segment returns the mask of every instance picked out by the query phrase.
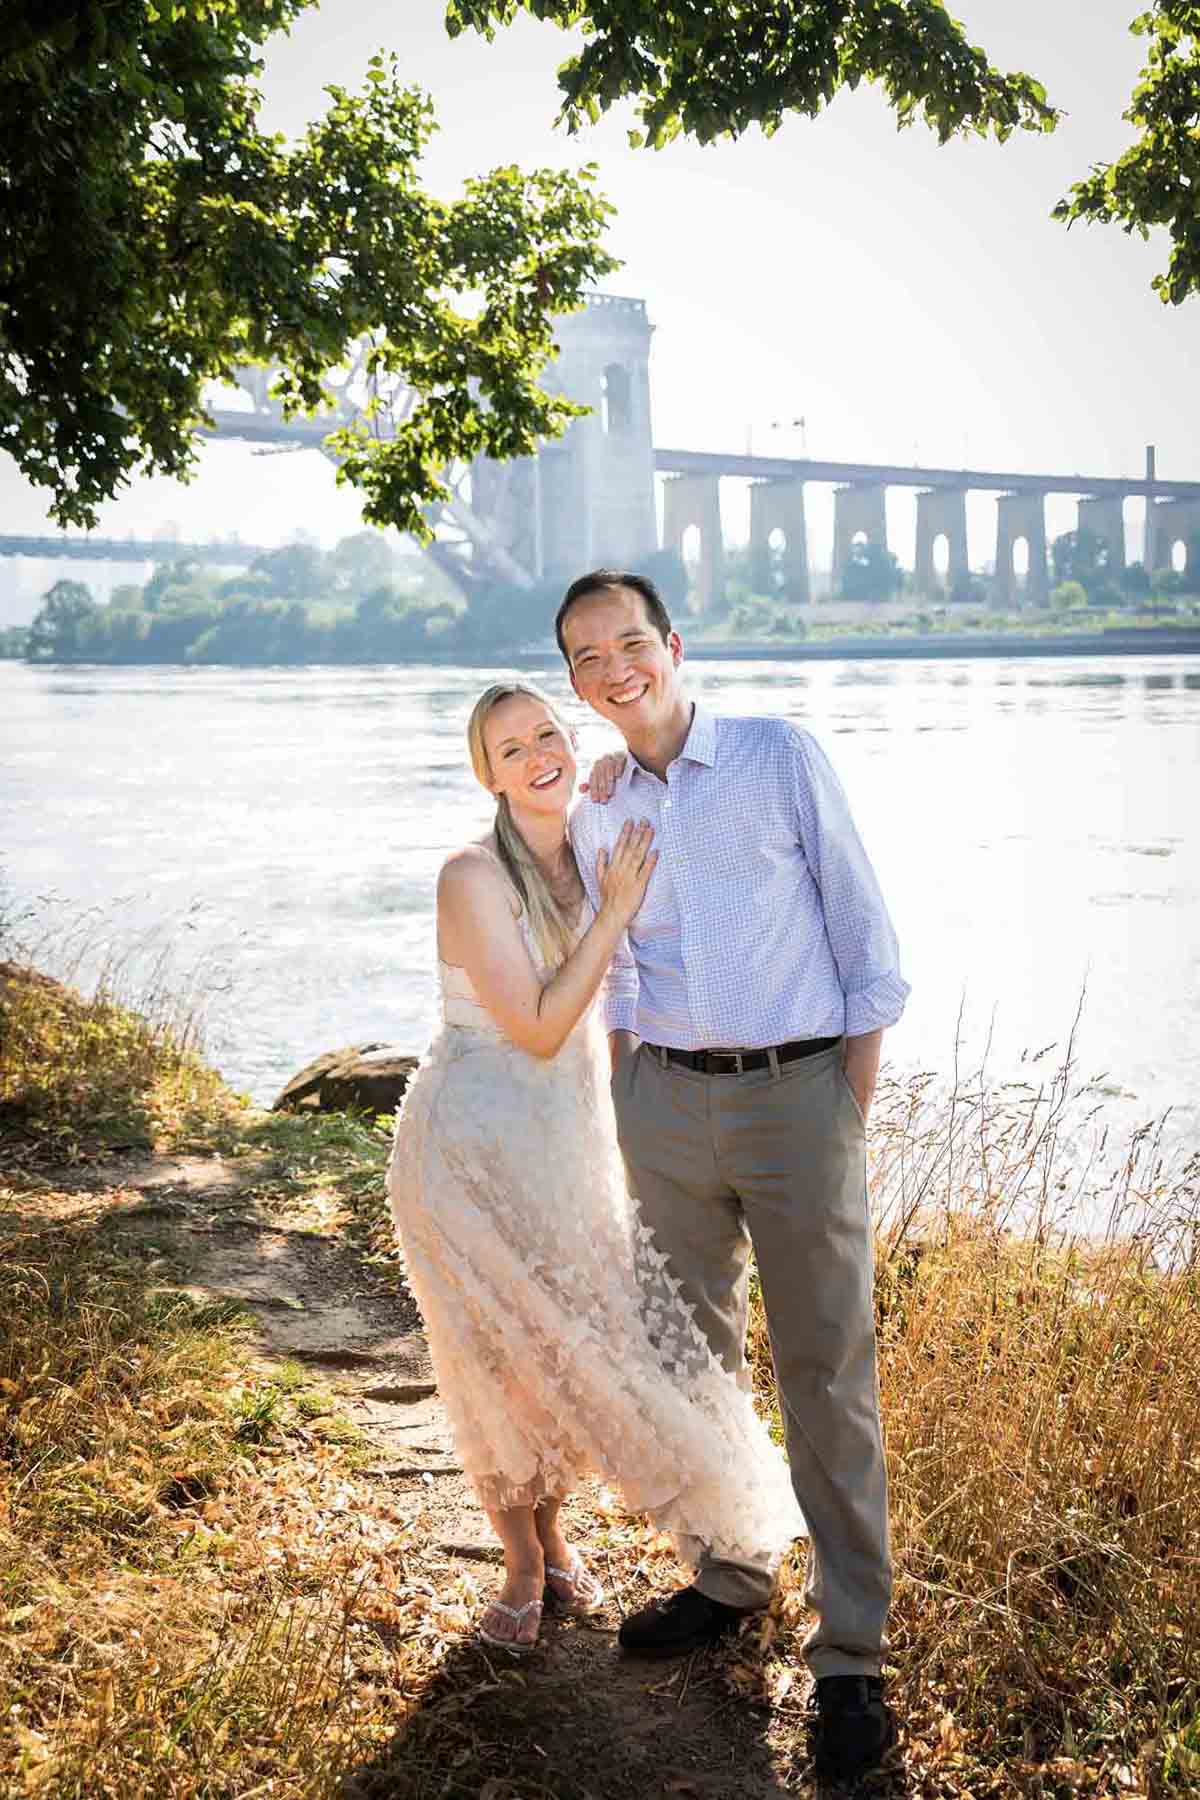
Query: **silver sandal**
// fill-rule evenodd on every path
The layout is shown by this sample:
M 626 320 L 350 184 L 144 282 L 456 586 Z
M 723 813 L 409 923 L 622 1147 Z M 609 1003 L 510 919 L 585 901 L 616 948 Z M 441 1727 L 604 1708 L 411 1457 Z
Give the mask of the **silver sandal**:
M 500 1638 L 488 1632 L 482 1621 L 477 1628 L 477 1635 L 481 1642 L 491 1648 L 503 1650 L 518 1656 L 527 1655 L 536 1647 L 538 1640 L 536 1636 L 530 1640 L 517 1640 L 513 1638 Z M 502 1613 L 517 1625 L 533 1610 L 540 1615 L 543 1609 L 543 1600 L 532 1599 L 519 1608 L 513 1608 L 498 1600 L 491 1601 L 485 1610 L 484 1619 L 492 1609 Z
M 571 1591 L 569 1597 L 558 1592 L 547 1582 L 544 1592 L 544 1599 L 548 1608 L 566 1616 L 583 1617 L 591 1616 L 601 1610 L 605 1602 L 605 1593 L 600 1581 L 586 1566 L 577 1552 L 573 1552 L 569 1566 L 565 1569 L 547 1565 L 545 1574 L 567 1584 Z

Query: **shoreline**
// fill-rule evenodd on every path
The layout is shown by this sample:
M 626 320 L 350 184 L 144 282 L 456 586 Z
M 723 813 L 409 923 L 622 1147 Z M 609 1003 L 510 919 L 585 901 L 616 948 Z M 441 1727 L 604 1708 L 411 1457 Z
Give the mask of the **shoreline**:
M 1178 654 L 1200 655 L 1200 629 L 1147 628 L 1051 636 L 1004 634 L 930 634 L 907 637 L 847 637 L 839 640 L 776 642 L 732 638 L 728 643 L 685 642 L 686 654 L 690 661 L 772 661 L 910 659 L 915 660 L 1065 656 Z M 542 660 L 549 653 L 527 652 L 528 657 Z
M 726 641 L 684 639 L 689 661 L 780 662 L 882 660 L 940 660 L 1112 656 L 1200 655 L 1200 628 L 1145 627 L 1056 635 L 972 633 L 847 637 L 828 640 L 730 639 Z M 0 658 L 24 669 L 173 669 L 194 672 L 216 669 L 350 669 L 416 667 L 481 667 L 495 665 L 544 667 L 562 662 L 557 646 L 551 641 L 544 646 L 449 652 L 432 651 L 389 661 L 283 662 L 173 662 L 68 660 L 28 662 L 25 658 Z

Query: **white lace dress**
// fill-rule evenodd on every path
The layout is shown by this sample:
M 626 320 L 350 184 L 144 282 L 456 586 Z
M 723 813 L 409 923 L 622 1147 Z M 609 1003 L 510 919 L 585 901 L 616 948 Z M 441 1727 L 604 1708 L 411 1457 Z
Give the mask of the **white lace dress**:
M 804 1530 L 783 1456 L 755 1414 L 750 1394 L 714 1359 L 626 1190 L 608 1084 L 608 1052 L 595 1008 L 585 1015 L 555 1059 L 540 1060 L 510 1044 L 477 1000 L 464 970 L 440 963 L 444 1021 L 401 1103 L 387 1179 L 391 1205 L 460 1458 L 484 1505 L 499 1509 L 567 1494 L 583 1473 L 599 1474 L 619 1487 L 630 1510 L 647 1512 L 676 1535 L 684 1557 L 693 1562 L 702 1544 L 723 1558 L 779 1554 Z M 528 949 L 543 981 L 546 971 L 521 920 Z

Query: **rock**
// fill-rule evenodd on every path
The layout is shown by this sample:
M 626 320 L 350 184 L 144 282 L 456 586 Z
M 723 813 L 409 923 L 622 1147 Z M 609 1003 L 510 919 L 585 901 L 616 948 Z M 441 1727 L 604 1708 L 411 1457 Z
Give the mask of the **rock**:
M 352 1108 L 375 1113 L 394 1112 L 419 1059 L 401 1053 L 392 1046 L 370 1043 L 334 1050 L 315 1059 L 288 1082 L 273 1103 L 272 1110 L 342 1111 Z

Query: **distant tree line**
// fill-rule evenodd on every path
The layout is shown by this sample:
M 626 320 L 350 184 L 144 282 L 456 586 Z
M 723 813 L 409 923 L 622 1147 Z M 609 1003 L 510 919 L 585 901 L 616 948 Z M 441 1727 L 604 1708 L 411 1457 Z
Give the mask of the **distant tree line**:
M 1061 609 L 1079 605 L 1108 610 L 1154 601 L 1161 604 L 1179 596 L 1200 594 L 1200 534 L 1190 541 L 1184 570 L 1169 568 L 1148 572 L 1143 565 L 1112 556 L 1108 540 L 1086 528 L 1059 536 L 1051 547 L 1050 558 L 1056 584 L 1051 593 L 1052 603 Z
M 378 532 L 364 531 L 341 541 L 330 553 L 300 542 L 261 554 L 245 572 L 223 580 L 201 564 L 181 561 L 160 564 L 144 586 L 118 585 L 106 605 L 98 603 L 85 583 L 64 578 L 51 586 L 29 628 L 0 634 L 0 653 L 37 662 L 270 665 L 422 661 L 432 655 L 453 657 L 498 654 L 550 638 L 563 583 L 555 581 L 526 588 L 496 584 L 479 588 L 468 599 L 430 564 L 415 558 L 400 559 Z M 659 552 L 643 561 L 676 606 L 687 592 L 683 566 L 674 554 Z
M 1111 556 L 1106 539 L 1086 529 L 1062 534 L 1049 549 L 1047 573 L 1054 575 L 1050 601 L 1054 611 L 1086 606 L 1100 610 L 1119 610 L 1151 604 L 1166 606 L 1176 597 L 1200 594 L 1200 535 L 1189 544 L 1185 570 L 1161 569 L 1149 575 L 1142 565 Z M 808 610 L 790 589 L 781 554 L 742 546 L 726 551 L 724 570 L 724 605 L 734 627 L 745 634 L 786 633 L 801 625 Z M 912 575 L 903 570 L 894 552 L 861 539 L 852 545 L 837 581 L 837 600 L 880 605 L 908 595 L 928 601 L 933 596 L 917 594 Z M 992 577 L 970 571 L 947 583 L 943 598 L 952 605 L 988 606 L 994 602 Z
M 405 662 L 503 655 L 549 638 L 562 584 L 556 580 L 525 588 L 496 584 L 477 589 L 468 599 L 426 559 L 399 556 L 379 532 L 367 529 L 344 539 L 330 552 L 298 542 L 262 554 L 245 570 L 225 579 L 198 562 L 161 563 L 144 586 L 118 585 L 107 604 L 99 604 L 85 584 L 67 578 L 52 585 L 30 627 L 0 630 L 0 656 L 42 662 L 247 665 Z M 1147 573 L 1141 565 L 1114 561 L 1103 537 L 1084 529 L 1063 534 L 1050 546 L 1051 610 L 1172 610 L 1180 597 L 1200 595 L 1200 537 L 1190 545 L 1186 569 Z M 726 553 L 723 614 L 737 636 L 803 636 L 814 611 L 789 592 L 777 557 L 764 572 L 761 554 L 737 546 Z M 890 551 L 862 542 L 854 546 L 840 581 L 837 598 L 883 604 L 911 590 L 911 580 Z M 688 572 L 675 551 L 659 551 L 639 562 L 657 580 L 669 608 L 681 613 L 687 606 Z M 993 601 L 990 578 L 972 573 L 956 582 L 944 597 L 950 603 L 986 607 Z

